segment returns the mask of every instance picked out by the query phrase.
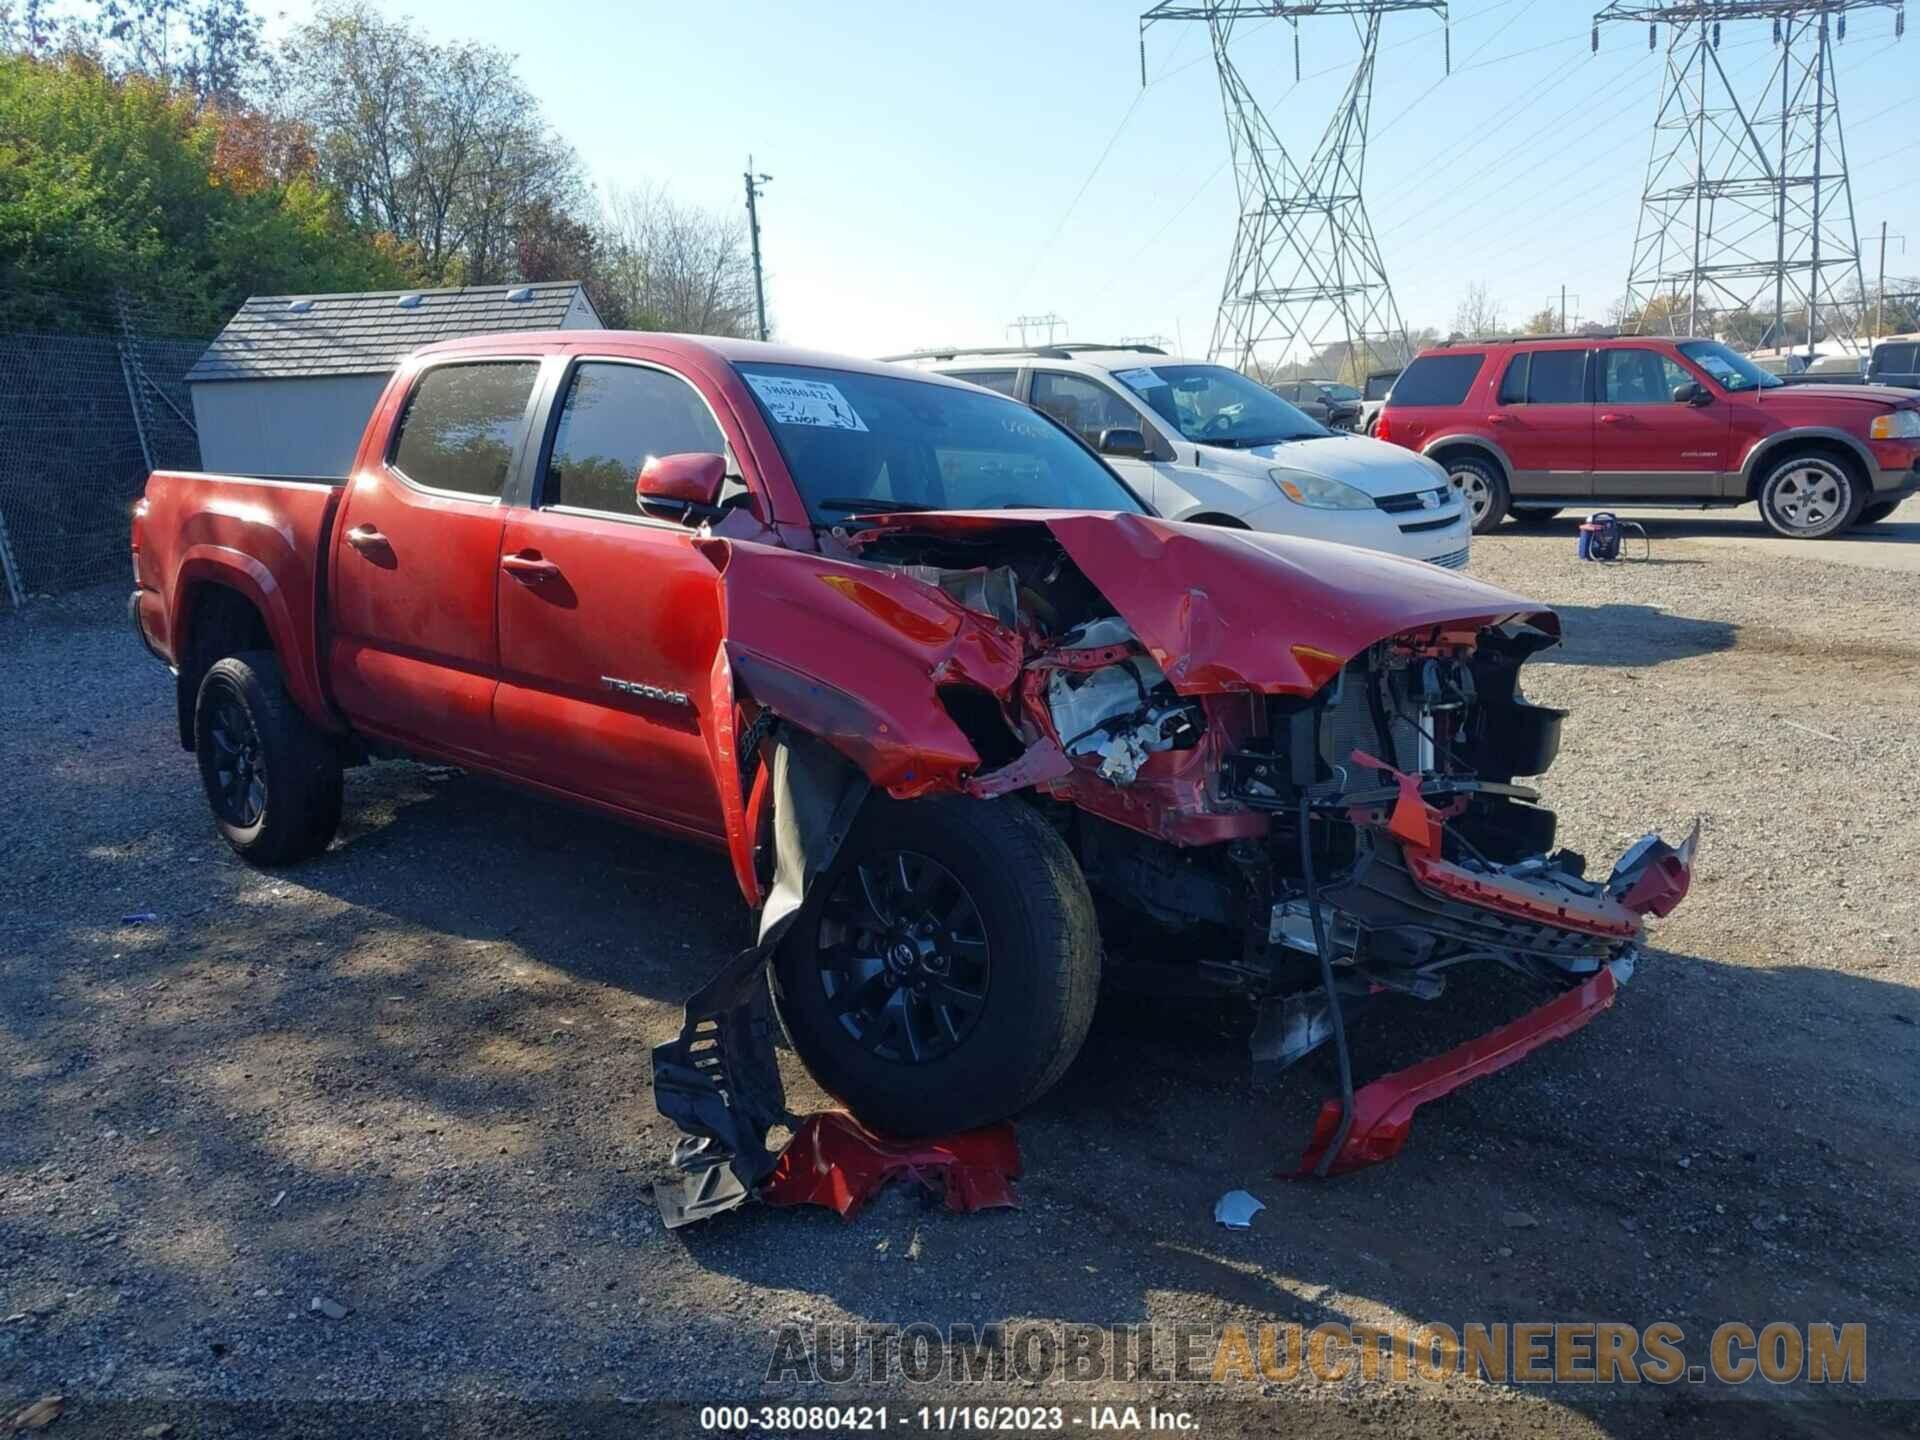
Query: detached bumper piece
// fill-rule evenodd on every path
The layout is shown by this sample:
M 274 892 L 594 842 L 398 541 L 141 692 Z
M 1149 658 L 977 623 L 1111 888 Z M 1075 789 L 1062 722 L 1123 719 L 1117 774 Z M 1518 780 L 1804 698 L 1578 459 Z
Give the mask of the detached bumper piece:
M 894 1178 L 909 1178 L 930 1190 L 943 1192 L 947 1209 L 958 1212 L 1019 1206 L 1010 1183 L 1022 1173 L 1014 1127 L 1005 1123 L 934 1139 L 902 1142 L 875 1136 L 844 1112 L 830 1111 L 810 1115 L 799 1127 L 759 1190 L 760 1199 L 774 1206 L 817 1205 L 831 1208 L 846 1219 Z
M 1371 1082 L 1354 1093 L 1354 1122 L 1326 1174 L 1340 1174 L 1392 1159 L 1405 1145 L 1414 1111 L 1422 1104 L 1453 1092 L 1471 1081 L 1510 1066 L 1544 1044 L 1574 1033 L 1612 1004 L 1619 987 L 1632 973 L 1631 957 L 1623 956 L 1575 988 L 1515 1021 L 1435 1057 Z M 1338 1098 L 1325 1101 L 1295 1179 L 1314 1175 L 1340 1125 L 1342 1106 Z

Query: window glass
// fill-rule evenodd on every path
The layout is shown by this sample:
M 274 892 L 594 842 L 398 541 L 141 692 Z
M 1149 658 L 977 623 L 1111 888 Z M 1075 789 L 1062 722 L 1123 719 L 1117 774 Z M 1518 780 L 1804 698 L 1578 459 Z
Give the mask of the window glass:
M 1498 395 L 1498 403 L 1504 405 L 1525 403 L 1526 398 L 1530 357 L 1531 352 L 1521 351 L 1512 357 L 1503 376 Z
M 1386 402 L 1387 408 L 1403 408 L 1413 406 L 1452 406 L 1463 402 L 1485 358 L 1484 353 L 1462 353 L 1446 352 L 1416 358 L 1398 377 Z
M 1089 445 L 1097 449 L 1102 431 L 1109 428 L 1141 429 L 1141 418 L 1125 401 L 1101 384 L 1078 376 L 1058 372 L 1040 371 L 1033 376 L 1030 404 L 1076 432 Z
M 1786 382 L 1760 369 L 1743 355 L 1737 354 L 1718 342 L 1705 340 L 1683 340 L 1676 345 L 1680 352 L 1701 367 L 1728 391 L 1736 393 L 1748 390 L 1778 388 Z
M 726 453 L 726 442 L 705 403 L 686 381 L 665 372 L 633 365 L 589 362 L 576 367 L 563 405 L 548 467 L 544 502 L 624 515 L 636 514 L 635 479 L 648 458 L 683 453 Z
M 1142 512 L 1142 505 L 1104 464 L 1046 418 L 1002 396 L 934 380 L 817 367 L 746 363 L 736 367 L 761 408 L 808 510 L 817 523 L 837 524 L 862 511 L 1049 508 Z
M 1880 347 L 1875 357 L 1873 367 L 1877 372 L 1913 372 L 1917 367 L 1915 361 L 1918 347 L 1910 345 L 1888 344 Z
M 1327 437 L 1331 432 L 1276 393 L 1238 371 L 1219 365 L 1158 364 L 1115 371 L 1114 377 L 1187 440 L 1204 445 L 1243 449 Z
M 1653 350 L 1622 348 L 1600 351 L 1601 377 L 1601 400 L 1611 404 L 1671 404 L 1673 388 L 1693 382 L 1691 374 L 1665 354 Z
M 1573 404 L 1586 402 L 1586 382 L 1587 352 L 1583 350 L 1541 350 L 1533 352 L 1529 368 L 1528 401 L 1533 404 Z
M 424 487 L 490 497 L 501 496 L 538 369 L 536 361 L 439 365 L 425 372 L 416 386 L 401 417 L 392 462 L 411 482 Z
M 1325 398 L 1337 401 L 1351 401 L 1363 398 L 1360 390 L 1353 386 L 1337 382 L 1319 386 L 1319 393 Z
M 990 389 L 1010 397 L 1014 395 L 1017 372 L 1014 368 L 1013 369 L 944 372 L 955 378 Z

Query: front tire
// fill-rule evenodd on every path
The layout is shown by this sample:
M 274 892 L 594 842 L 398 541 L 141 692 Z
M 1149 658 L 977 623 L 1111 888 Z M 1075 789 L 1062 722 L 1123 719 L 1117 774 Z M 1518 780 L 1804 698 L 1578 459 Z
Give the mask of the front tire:
M 1847 528 L 1862 514 L 1867 496 L 1851 468 L 1836 458 L 1820 453 L 1805 453 L 1786 457 L 1772 464 L 1761 480 L 1757 496 L 1763 521 L 1777 534 L 1787 538 L 1812 539 L 1827 538 Z
M 1446 461 L 1449 480 L 1461 490 L 1474 534 L 1486 534 L 1497 528 L 1510 507 L 1510 491 L 1498 464 L 1476 455 L 1463 454 Z
M 273 653 L 256 651 L 220 659 L 209 668 L 198 691 L 195 714 L 196 751 L 204 786 L 220 832 L 237 854 L 252 864 L 268 867 L 290 863 L 323 852 L 337 831 L 343 800 L 342 768 L 336 747 L 312 725 L 288 696 L 279 663 Z
M 775 1006 L 792 1046 L 815 1078 L 872 1130 L 905 1138 L 938 1134 L 1002 1121 L 1035 1101 L 1059 1079 L 1080 1049 L 1090 1024 L 1100 981 L 1099 943 L 1093 903 L 1078 866 L 1059 835 L 1022 801 L 942 797 L 899 803 L 876 797 L 862 816 L 773 960 L 771 984 Z

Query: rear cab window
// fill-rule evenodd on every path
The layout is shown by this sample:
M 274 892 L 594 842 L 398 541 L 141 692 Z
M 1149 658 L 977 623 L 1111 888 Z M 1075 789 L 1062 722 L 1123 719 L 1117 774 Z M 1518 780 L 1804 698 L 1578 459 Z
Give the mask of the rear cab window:
M 396 427 L 388 464 L 405 480 L 418 487 L 485 499 L 503 496 L 539 370 L 539 362 L 527 359 L 446 363 L 424 370 L 416 382 Z
M 1463 403 L 1486 358 L 1484 352 L 1444 352 L 1418 357 L 1399 375 L 1386 402 L 1387 409 L 1398 409 L 1419 406 L 1455 406 Z
M 1010 397 L 1015 395 L 1018 370 L 1011 368 L 999 369 L 958 371 L 944 371 L 949 377 L 984 387 Z

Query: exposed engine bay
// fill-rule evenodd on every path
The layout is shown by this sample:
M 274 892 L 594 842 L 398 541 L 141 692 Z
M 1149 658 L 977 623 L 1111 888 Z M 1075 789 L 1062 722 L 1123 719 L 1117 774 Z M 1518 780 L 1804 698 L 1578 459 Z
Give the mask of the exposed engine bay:
M 1034 806 L 1068 843 L 1100 908 L 1105 965 L 1151 982 L 1245 996 L 1257 1009 L 1251 1049 L 1258 1063 L 1288 1065 L 1331 1040 L 1339 1046 L 1342 1098 L 1313 1168 L 1321 1175 L 1392 1154 L 1412 1107 L 1585 1022 L 1631 973 L 1646 914 L 1666 915 L 1686 894 L 1697 833 L 1679 848 L 1648 835 L 1603 876 L 1556 840 L 1556 817 L 1524 781 L 1552 766 L 1566 713 L 1527 701 L 1518 680 L 1524 661 L 1559 638 L 1553 613 L 1486 587 L 1388 556 L 1338 561 L 1364 571 L 1344 592 L 1309 567 L 1324 552 L 1265 536 L 1188 537 L 1195 528 L 1136 518 L 889 513 L 832 536 L 847 565 L 936 592 L 981 635 L 942 640 L 930 668 L 939 705 L 979 759 L 952 787 L 976 798 Z M 1390 993 L 1430 1001 L 1454 978 L 1492 970 L 1544 982 L 1563 997 L 1490 1053 L 1445 1057 L 1453 1069 L 1390 1093 L 1353 1092 L 1342 1010 Z

